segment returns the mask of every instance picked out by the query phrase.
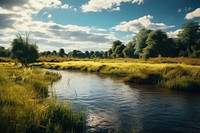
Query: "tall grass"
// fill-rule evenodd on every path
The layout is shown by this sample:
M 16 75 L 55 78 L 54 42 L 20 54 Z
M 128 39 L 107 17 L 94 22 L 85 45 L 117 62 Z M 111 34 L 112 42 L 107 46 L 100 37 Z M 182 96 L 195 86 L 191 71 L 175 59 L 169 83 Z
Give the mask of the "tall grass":
M 72 107 L 67 103 L 61 104 L 50 98 L 47 99 L 48 93 L 48 86 L 53 82 L 59 79 L 60 77 L 59 73 L 45 72 L 38 69 L 26 69 L 18 68 L 12 64 L 2 64 L 1 62 L 0 67 L 0 131 L 3 132 L 83 132 L 83 115 L 80 113 L 74 113 Z
M 195 91 L 200 91 L 200 66 L 196 65 L 179 64 L 165 63 L 149 63 L 143 62 L 145 63 L 137 62 L 125 62 L 118 59 L 118 61 L 116 60 L 110 60 L 110 63 L 106 60 L 84 61 L 70 61 L 58 63 L 54 63 L 50 62 L 43 63 L 43 67 L 45 68 L 52 69 L 58 69 L 77 70 L 84 71 L 101 73 L 106 74 L 126 77 L 124 82 L 130 82 L 142 84 L 149 84 L 158 85 L 164 87 L 178 90 Z

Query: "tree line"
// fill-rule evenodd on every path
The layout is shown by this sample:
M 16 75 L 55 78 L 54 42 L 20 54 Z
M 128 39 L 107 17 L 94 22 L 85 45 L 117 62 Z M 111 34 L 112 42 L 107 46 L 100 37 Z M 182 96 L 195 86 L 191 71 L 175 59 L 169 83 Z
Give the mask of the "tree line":
M 199 58 L 200 56 L 200 26 L 198 22 L 188 22 L 183 25 L 181 30 L 177 36 L 177 38 L 169 38 L 166 32 L 159 30 L 152 30 L 144 28 L 141 28 L 134 38 L 133 39 L 125 45 L 119 40 L 115 41 L 112 43 L 112 47 L 106 51 L 87 51 L 83 52 L 79 50 L 75 50 L 71 51 L 67 54 L 65 52 L 63 48 L 61 48 L 58 52 L 54 50 L 54 51 L 50 52 L 50 51 L 41 52 L 39 56 L 46 56 L 46 57 L 54 55 L 55 56 L 65 57 L 84 58 L 139 58 L 146 58 L 167 57 L 190 57 Z
M 70 51 L 67 55 L 62 47 L 59 51 L 47 51 L 39 53 L 36 44 L 30 43 L 28 39 L 28 34 L 24 39 L 20 34 L 12 41 L 11 48 L 7 49 L 0 46 L 0 57 L 11 57 L 16 59 L 26 66 L 30 63 L 34 62 L 40 56 L 47 56 L 45 57 L 54 56 L 64 57 L 83 58 L 103 58 L 107 59 L 112 58 L 145 58 L 168 57 L 187 57 L 200 58 L 200 24 L 194 21 L 186 23 L 182 26 L 182 29 L 177 36 L 177 38 L 169 38 L 166 32 L 159 30 L 152 30 L 142 27 L 133 39 L 125 45 L 119 40 L 113 42 L 111 48 L 106 51 L 87 51 L 83 52 L 79 50 Z

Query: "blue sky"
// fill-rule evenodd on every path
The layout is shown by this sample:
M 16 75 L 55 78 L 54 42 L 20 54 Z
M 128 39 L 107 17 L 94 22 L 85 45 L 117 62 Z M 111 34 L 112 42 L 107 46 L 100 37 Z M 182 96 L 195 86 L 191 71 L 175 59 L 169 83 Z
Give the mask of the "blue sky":
M 15 1 L 11 0 L 0 0 L 0 46 L 9 47 L 12 41 L 18 33 L 22 34 L 26 33 L 30 33 L 30 41 L 37 42 L 40 51 L 53 50 L 58 50 L 62 47 L 67 52 L 75 49 L 84 51 L 87 50 L 107 50 L 111 45 L 114 40 L 121 40 L 125 45 L 139 31 L 140 27 L 145 27 L 154 30 L 160 29 L 166 32 L 169 37 L 176 37 L 177 33 L 181 30 L 181 25 L 186 22 L 191 21 L 196 21 L 200 22 L 200 0 L 44 0 L 19 0 Z

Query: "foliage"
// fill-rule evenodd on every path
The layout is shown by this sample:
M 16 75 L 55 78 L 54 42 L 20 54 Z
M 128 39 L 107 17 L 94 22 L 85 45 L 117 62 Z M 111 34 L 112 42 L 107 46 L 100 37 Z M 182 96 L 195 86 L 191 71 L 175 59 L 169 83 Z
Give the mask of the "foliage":
M 135 50 L 134 54 L 138 57 L 140 57 L 141 54 L 144 48 L 147 46 L 146 41 L 148 37 L 148 34 L 152 32 L 152 30 L 147 29 L 143 27 L 143 29 L 142 27 L 138 33 L 134 38 L 135 42 Z
M 120 58 L 143 58 L 148 59 L 146 58 L 168 57 L 194 57 L 199 58 L 200 56 L 200 26 L 198 22 L 189 22 L 185 24 L 184 24 L 182 28 L 182 29 L 178 35 L 178 38 L 168 38 L 166 32 L 159 30 L 152 31 L 152 30 L 142 27 L 139 31 L 128 44 L 124 45 L 120 40 L 117 40 L 112 43 L 112 47 L 106 51 L 87 51 L 83 52 L 79 50 L 75 50 L 71 51 L 67 54 L 65 54 L 67 57 L 74 58 L 101 58 L 105 59 Z M 56 56 L 65 57 L 63 51 L 61 56 L 59 53 L 61 52 L 52 51 L 54 52 L 45 51 L 40 54 L 42 56 L 50 57 L 51 55 Z
M 0 57 L 9 57 L 11 54 L 9 50 L 10 49 L 5 49 L 4 47 L 0 46 Z
M 1 63 L 0 66 L 0 100 L 0 131 L 5 132 L 39 132 L 43 133 L 48 132 L 83 132 L 83 117 L 82 113 L 74 113 L 70 104 L 66 103 L 61 104 L 50 98 L 47 99 L 47 89 L 48 85 L 52 84 L 52 82 L 57 81 L 60 77 L 59 73 L 45 72 L 38 69 L 23 68 L 18 68 L 12 64 L 5 63 Z
M 11 51 L 13 58 L 14 58 L 20 61 L 22 65 L 23 65 L 27 66 L 28 64 L 33 62 L 37 60 L 39 58 L 38 49 L 36 45 L 37 44 L 33 44 L 29 43 L 28 35 L 26 35 L 26 39 L 22 38 L 21 34 L 20 36 L 19 34 L 16 39 L 13 40 L 12 45 Z
M 123 51 L 123 54 L 125 58 L 134 58 L 135 57 L 134 53 L 135 49 L 134 50 L 135 44 L 133 41 L 130 41 L 126 46 Z
M 180 44 L 183 49 L 182 50 L 186 52 L 189 57 L 200 57 L 200 26 L 198 22 L 189 22 L 185 24 L 182 27 L 183 30 L 179 33 L 179 36 L 178 34 L 181 43 Z
M 60 48 L 59 53 L 58 53 L 60 57 L 64 57 L 66 55 L 64 49 L 62 48 Z

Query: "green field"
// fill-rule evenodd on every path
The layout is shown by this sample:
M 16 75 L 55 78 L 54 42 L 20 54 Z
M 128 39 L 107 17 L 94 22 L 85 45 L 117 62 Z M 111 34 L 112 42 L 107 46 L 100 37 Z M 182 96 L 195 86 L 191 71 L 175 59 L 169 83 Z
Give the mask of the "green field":
M 49 86 L 54 82 L 60 79 L 62 77 L 58 73 L 46 72 L 39 69 L 22 68 L 18 65 L 14 65 L 14 63 L 0 63 L 0 120 L 1 118 L 0 125 L 0 131 L 9 132 L 82 132 L 84 123 L 83 122 L 83 113 L 75 113 L 72 108 L 70 104 L 66 102 L 62 104 L 58 103 L 54 98 L 48 98 L 49 92 Z
M 58 62 L 44 62 L 38 64 L 46 68 L 51 69 L 72 70 L 76 70 L 101 73 L 111 75 L 121 76 L 126 77 L 124 82 L 128 82 L 142 84 L 151 84 L 159 86 L 176 90 L 191 91 L 200 91 L 200 67 L 198 59 L 189 60 L 191 59 L 186 59 L 182 61 L 178 58 L 172 58 L 167 60 L 158 59 L 150 60 L 133 60 L 129 59 L 125 60 L 120 59 L 106 60 L 101 59 L 91 60 L 77 60 Z

